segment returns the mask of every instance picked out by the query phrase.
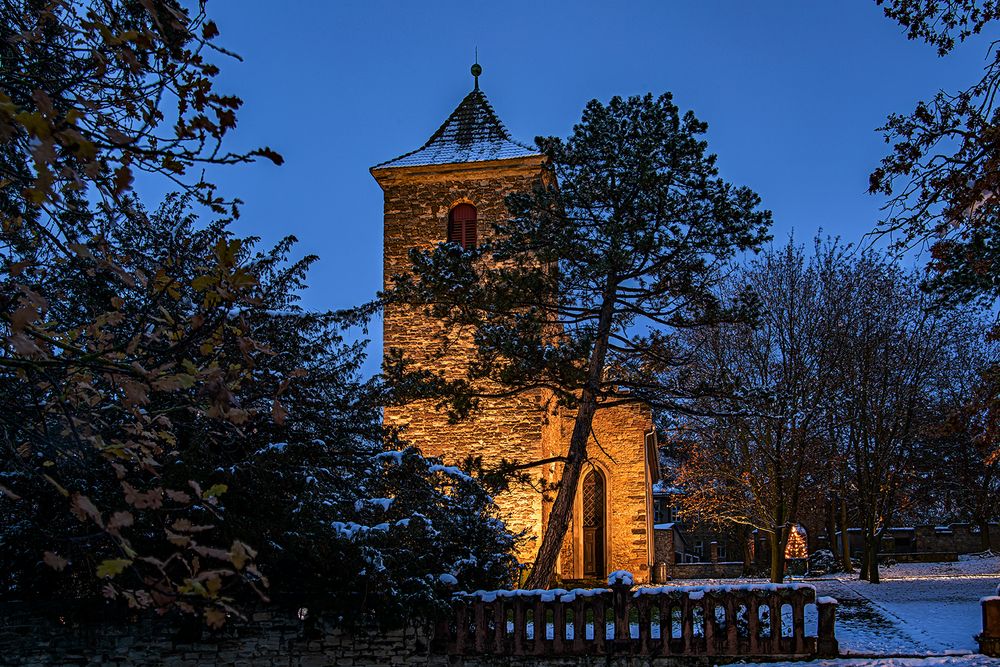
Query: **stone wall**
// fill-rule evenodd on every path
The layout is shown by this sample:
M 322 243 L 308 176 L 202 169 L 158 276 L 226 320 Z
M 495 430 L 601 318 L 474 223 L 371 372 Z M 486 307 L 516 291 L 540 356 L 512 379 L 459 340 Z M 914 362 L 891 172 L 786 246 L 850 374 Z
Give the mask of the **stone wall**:
M 966 523 L 955 523 L 947 526 L 922 525 L 894 528 L 886 531 L 880 551 L 884 555 L 895 555 L 916 559 L 922 554 L 943 558 L 949 555 L 984 552 L 983 535 L 978 526 Z M 863 537 L 860 529 L 850 528 L 848 534 L 851 554 L 859 554 L 863 548 Z M 990 549 L 1000 552 L 1000 524 L 992 523 L 989 527 Z M 839 531 L 836 538 L 840 539 Z
M 166 667 L 198 667 L 209 664 L 216 667 L 261 666 L 319 667 L 323 666 L 354 667 L 381 665 L 447 665 L 446 657 L 431 655 L 427 631 L 414 628 L 389 632 L 348 632 L 300 621 L 295 609 L 254 612 L 251 622 L 231 621 L 222 631 L 213 632 L 198 626 L 182 628 L 161 620 L 147 618 L 136 620 L 102 618 L 99 612 L 69 612 L 65 604 L 59 607 L 6 603 L 0 606 L 0 663 L 8 667 L 74 666 L 102 666 L 125 667 L 155 665 Z
M 74 619 L 55 609 L 15 603 L 0 603 L 0 664 L 9 667 L 206 667 L 379 667 L 427 666 L 434 667 L 534 667 L 540 663 L 535 656 L 448 656 L 431 652 L 428 631 L 414 628 L 387 632 L 349 632 L 299 621 L 294 610 L 257 612 L 250 623 L 231 622 L 225 630 L 215 633 L 205 630 L 197 640 L 162 620 L 113 621 L 95 616 Z M 545 664 L 554 667 L 676 667 L 679 659 L 630 656 L 545 657 Z M 718 665 L 719 658 L 683 658 L 686 665 Z
M 668 575 L 673 579 L 681 580 L 686 579 L 721 579 L 738 578 L 742 576 L 744 563 L 740 562 L 710 562 L 684 563 L 668 565 Z
M 914 528 L 914 546 L 913 551 L 924 552 L 935 552 L 951 551 L 961 554 L 978 552 L 983 551 L 983 537 L 978 526 L 966 523 L 956 523 L 949 526 L 939 526 L 919 525 Z M 1000 524 L 993 523 L 989 525 L 990 549 L 995 550 L 1000 550 Z
M 652 481 L 647 465 L 645 435 L 653 429 L 651 411 L 648 406 L 636 403 L 601 409 L 595 414 L 592 437 L 588 447 L 588 455 L 602 465 L 609 478 L 607 517 L 609 524 L 610 562 L 615 570 L 623 569 L 632 572 L 636 582 L 644 583 L 650 581 L 651 572 L 650 567 L 654 554 L 652 519 Z
M 588 443 L 588 461 L 584 469 L 584 476 L 594 467 L 604 476 L 606 485 L 606 501 L 604 511 L 606 526 L 606 559 L 609 571 L 623 569 L 632 572 L 636 582 L 643 583 L 650 581 L 654 547 L 652 536 L 651 481 L 646 463 L 645 435 L 652 430 L 652 416 L 649 407 L 638 403 L 597 410 L 592 426 L 593 434 Z M 582 512 L 582 492 L 578 488 L 573 515 L 562 554 L 559 572 L 567 579 L 583 578 L 582 545 L 583 541 Z M 558 435 L 549 432 L 548 437 L 555 438 L 556 445 L 551 448 L 563 453 L 568 445 L 574 423 L 572 415 L 562 415 Z M 561 465 L 555 465 L 554 477 L 561 475 Z
M 654 530 L 655 548 L 655 563 L 662 562 L 666 564 L 666 574 L 672 579 L 736 578 L 742 577 L 744 573 L 744 563 L 740 561 L 720 560 L 717 542 L 710 542 L 709 547 L 708 560 L 700 562 L 682 563 L 676 562 L 677 545 L 674 544 L 678 536 L 677 529 L 673 528 L 658 528 Z
M 673 527 L 668 529 L 658 529 L 654 530 L 654 542 L 655 546 L 654 563 L 666 563 L 668 575 L 671 567 L 674 563 L 676 558 L 676 548 L 674 543 L 675 531 Z
M 388 169 L 372 171 L 384 191 L 384 246 L 383 265 L 385 286 L 390 288 L 392 276 L 409 272 L 409 251 L 414 248 L 429 249 L 447 239 L 449 211 L 459 203 L 471 203 L 477 208 L 479 240 L 487 239 L 491 232 L 490 223 L 508 216 L 504 200 L 509 193 L 531 190 L 541 176 L 541 157 L 471 164 Z M 446 413 L 435 408 L 432 400 L 385 408 L 385 423 L 404 428 L 404 437 L 429 455 L 439 456 L 450 464 L 460 464 L 468 457 L 482 457 L 486 463 L 503 457 L 518 463 L 538 460 L 545 414 L 540 391 L 501 399 L 483 400 L 481 412 L 470 419 L 451 425 Z M 470 331 L 447 331 L 440 322 L 406 306 L 386 306 L 383 323 L 384 350 L 400 349 L 415 367 L 436 370 L 453 379 L 463 378 L 474 350 Z M 528 531 L 532 539 L 538 537 L 542 511 L 542 496 L 529 487 L 517 487 L 497 498 L 503 517 L 514 532 Z M 522 560 L 531 560 L 538 546 L 534 539 L 527 540 L 519 554 Z

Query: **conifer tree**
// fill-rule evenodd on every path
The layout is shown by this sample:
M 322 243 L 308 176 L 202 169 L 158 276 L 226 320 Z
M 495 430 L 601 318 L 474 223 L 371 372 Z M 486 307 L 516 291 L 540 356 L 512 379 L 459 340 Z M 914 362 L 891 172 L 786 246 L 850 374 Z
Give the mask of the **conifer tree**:
M 228 226 L 239 202 L 224 198 L 196 167 L 281 158 L 267 149 L 231 154 L 222 146 L 242 101 L 215 89 L 216 59 L 226 57 L 202 2 L 187 9 L 169 0 L 134 2 L 57 0 L 0 4 L 0 509 L 0 598 L 111 598 L 132 608 L 196 614 L 215 627 L 270 590 L 321 592 L 343 620 L 397 622 L 418 607 L 441 609 L 455 581 L 470 588 L 497 587 L 511 578 L 513 538 L 494 517 L 491 499 L 477 482 L 408 448 L 381 429 L 379 384 L 359 378 L 364 344 L 344 341 L 343 326 L 365 323 L 362 316 L 303 310 L 298 302 L 313 256 L 289 262 L 293 237 L 260 251 L 257 239 L 236 237 Z M 149 213 L 132 189 L 132 175 L 142 170 L 181 190 Z M 212 217 L 199 223 L 192 210 Z
M 596 411 L 639 401 L 664 409 L 681 409 L 697 389 L 684 387 L 676 371 L 681 360 L 673 335 L 676 330 L 738 316 L 737 310 L 722 306 L 712 291 L 723 269 L 739 251 L 756 249 L 766 236 L 771 214 L 759 209 L 760 198 L 748 188 L 734 186 L 719 177 L 715 159 L 702 136 L 708 127 L 690 112 L 681 113 L 669 94 L 590 102 L 569 138 L 538 138 L 538 146 L 549 158 L 549 177 L 533 191 L 508 197 L 509 218 L 492 221 L 494 239 L 467 251 L 450 243 L 412 252 L 412 273 L 393 277 L 394 288 L 382 296 L 385 300 L 420 305 L 449 324 L 473 329 L 476 352 L 465 379 L 448 382 L 426 371 L 410 374 L 403 358 L 390 356 L 385 371 L 402 391 L 415 386 L 441 395 L 457 419 L 471 413 L 485 396 L 542 390 L 551 392 L 553 403 L 575 415 L 574 429 L 562 465 L 562 476 L 527 586 L 538 587 L 549 584 L 568 525 Z

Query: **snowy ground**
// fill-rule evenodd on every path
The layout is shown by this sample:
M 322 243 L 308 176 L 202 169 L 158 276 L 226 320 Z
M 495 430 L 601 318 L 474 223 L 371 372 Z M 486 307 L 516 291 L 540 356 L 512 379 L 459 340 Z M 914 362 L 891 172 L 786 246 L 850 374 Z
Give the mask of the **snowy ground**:
M 820 595 L 832 595 L 842 604 L 838 609 L 837 635 L 843 652 L 859 654 L 889 653 L 902 654 L 940 654 L 957 650 L 975 651 L 977 645 L 973 638 L 981 629 L 980 597 L 994 594 L 1000 581 L 1000 557 L 982 558 L 970 557 L 955 563 L 928 563 L 900 564 L 884 570 L 882 584 L 874 585 L 847 576 L 826 578 L 812 582 Z
M 879 658 L 824 660 L 802 662 L 746 663 L 746 667 L 896 667 L 999 667 L 1000 659 L 990 658 L 979 654 L 971 655 L 919 658 Z
M 1000 556 L 986 557 L 966 556 L 957 562 L 899 564 L 881 570 L 882 584 L 875 585 L 856 580 L 856 576 L 832 575 L 805 581 L 816 586 L 818 595 L 836 597 L 839 602 L 836 631 L 842 653 L 867 657 L 863 659 L 814 662 L 809 665 L 859 667 L 873 665 L 890 665 L 894 667 L 935 667 L 954 665 L 963 667 L 1000 666 L 1000 661 L 977 655 L 946 655 L 950 653 L 971 654 L 978 649 L 973 637 L 981 631 L 981 597 L 995 594 L 1000 583 Z M 934 658 L 867 658 L 878 655 L 939 656 Z M 807 632 L 815 632 L 815 612 L 806 616 Z M 725 583 L 720 580 L 682 583 Z
M 830 579 L 813 582 L 819 594 L 834 596 L 840 603 L 837 613 L 837 634 L 843 652 L 868 654 L 876 653 L 939 654 L 949 650 L 972 650 L 977 647 L 972 637 L 981 630 L 980 598 L 994 592 L 1000 577 L 957 578 L 891 579 L 877 585 L 847 579 Z

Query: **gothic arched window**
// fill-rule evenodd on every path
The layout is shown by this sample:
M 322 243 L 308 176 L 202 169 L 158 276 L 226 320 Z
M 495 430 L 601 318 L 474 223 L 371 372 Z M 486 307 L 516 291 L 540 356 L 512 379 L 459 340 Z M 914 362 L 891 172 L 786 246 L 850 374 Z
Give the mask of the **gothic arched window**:
M 605 566 L 604 559 L 606 546 L 605 493 L 605 482 L 603 474 L 594 468 L 585 476 L 582 487 L 583 560 L 583 573 L 585 577 L 595 577 L 602 578 L 605 574 Z
M 472 204 L 462 203 L 455 206 L 449 213 L 448 236 L 448 241 L 462 245 L 466 250 L 476 247 L 477 237 L 477 210 Z

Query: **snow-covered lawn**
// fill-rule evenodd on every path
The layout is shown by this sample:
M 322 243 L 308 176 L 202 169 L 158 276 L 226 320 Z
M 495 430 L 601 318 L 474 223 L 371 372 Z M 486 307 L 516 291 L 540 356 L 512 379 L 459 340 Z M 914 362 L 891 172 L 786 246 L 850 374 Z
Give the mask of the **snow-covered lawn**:
M 890 579 L 935 576 L 981 576 L 985 575 L 1000 576 L 1000 556 L 962 555 L 957 562 L 925 563 L 901 563 L 880 569 L 883 579 Z
M 843 652 L 867 654 L 885 653 L 908 654 L 940 654 L 950 650 L 974 650 L 977 646 L 972 637 L 981 630 L 980 598 L 993 592 L 1000 578 L 983 578 L 889 579 L 877 585 L 850 579 L 815 581 L 819 594 L 835 596 L 840 603 L 837 615 L 837 635 Z
M 931 563 L 901 564 L 883 570 L 883 583 L 875 585 L 846 576 L 826 578 L 812 582 L 820 595 L 831 595 L 839 600 L 837 632 L 842 651 L 850 653 L 942 654 L 948 651 L 963 650 L 974 651 L 977 645 L 973 638 L 981 629 L 980 598 L 994 593 L 1000 581 L 1000 557 L 981 558 L 967 557 L 955 563 Z
M 830 575 L 805 581 L 817 587 L 818 596 L 831 596 L 839 600 L 836 633 L 843 653 L 858 655 L 943 655 L 949 652 L 972 653 L 978 649 L 973 637 L 981 631 L 981 597 L 995 594 L 1000 581 L 1000 557 L 963 556 L 958 562 L 899 564 L 881 569 L 882 584 L 874 585 L 856 579 L 856 575 Z M 924 660 L 903 659 L 881 660 L 877 663 L 899 667 L 932 667 L 955 664 L 970 667 L 989 664 L 993 667 L 1000 667 L 1000 660 L 989 661 L 981 656 L 951 656 Z M 872 665 L 872 660 L 817 661 L 821 665 Z M 815 610 L 806 617 L 807 631 L 815 632 Z M 681 584 L 719 584 L 726 580 L 677 581 Z
M 990 658 L 977 654 L 971 655 L 919 658 L 877 658 L 824 660 L 805 662 L 746 663 L 745 667 L 897 667 L 999 667 L 1000 659 Z

